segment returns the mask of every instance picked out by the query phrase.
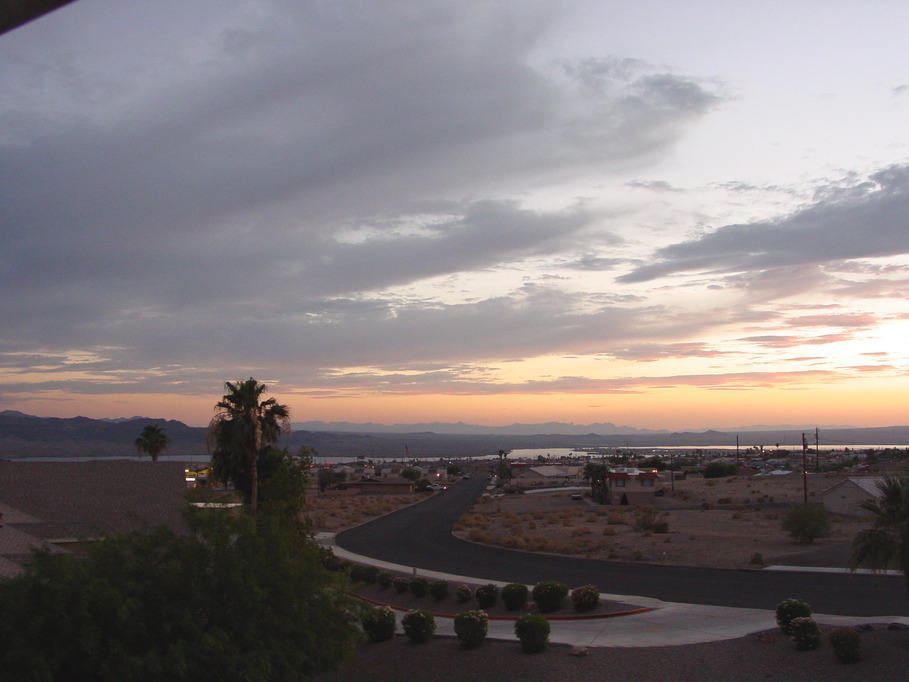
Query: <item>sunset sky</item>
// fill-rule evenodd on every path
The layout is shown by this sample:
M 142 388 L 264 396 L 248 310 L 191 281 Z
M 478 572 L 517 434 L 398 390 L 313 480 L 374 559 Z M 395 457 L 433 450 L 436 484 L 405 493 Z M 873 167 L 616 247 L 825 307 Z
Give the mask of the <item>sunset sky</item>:
M 135 2 L 81 0 L 0 37 L 0 407 L 42 416 L 165 417 L 205 425 L 226 381 L 256 377 L 291 408 L 294 421 L 527 423 L 553 421 L 674 429 L 790 424 L 876 426 L 906 424 L 909 347 L 909 3 L 894 0 L 678 1 L 215 0 Z

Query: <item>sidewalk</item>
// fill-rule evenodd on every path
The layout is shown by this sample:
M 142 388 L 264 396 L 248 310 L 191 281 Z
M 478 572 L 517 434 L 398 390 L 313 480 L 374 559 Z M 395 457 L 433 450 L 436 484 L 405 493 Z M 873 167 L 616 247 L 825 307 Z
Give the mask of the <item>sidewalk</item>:
M 550 642 L 580 647 L 645 647 L 683 645 L 737 638 L 765 630 L 776 629 L 775 613 L 769 610 L 749 609 L 668 602 L 639 596 L 603 594 L 604 599 L 624 602 L 653 609 L 645 613 L 609 618 L 561 620 L 551 620 Z M 317 534 L 317 541 L 331 546 L 338 557 L 362 563 L 375 565 L 384 570 L 411 574 L 415 569 L 354 554 L 334 545 L 332 533 Z M 851 626 L 867 623 L 900 623 L 909 626 L 909 617 L 893 616 L 861 617 L 814 614 L 817 623 Z M 488 636 L 493 639 L 516 641 L 513 621 L 489 620 Z M 491 582 L 503 587 L 506 583 L 429 571 L 420 571 L 420 575 L 427 578 L 469 584 L 487 584 Z M 453 618 L 437 618 L 437 635 L 454 636 Z M 800 568 L 779 566 L 774 570 L 812 570 Z M 816 569 L 822 571 L 834 569 Z

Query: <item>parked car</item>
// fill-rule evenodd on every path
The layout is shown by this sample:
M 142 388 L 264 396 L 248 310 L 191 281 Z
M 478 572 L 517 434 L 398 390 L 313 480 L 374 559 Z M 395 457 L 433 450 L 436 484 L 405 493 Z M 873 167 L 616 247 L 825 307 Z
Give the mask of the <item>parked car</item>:
M 580 493 L 572 493 L 569 497 L 573 500 L 582 500 L 583 498 L 582 494 Z

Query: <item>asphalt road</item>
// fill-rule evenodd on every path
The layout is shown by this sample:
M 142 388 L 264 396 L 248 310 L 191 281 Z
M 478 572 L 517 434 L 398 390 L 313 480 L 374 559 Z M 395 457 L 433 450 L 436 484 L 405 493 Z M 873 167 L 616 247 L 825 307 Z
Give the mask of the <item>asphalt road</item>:
M 498 581 L 532 584 L 544 580 L 558 580 L 572 586 L 595 584 L 604 593 L 646 596 L 666 601 L 772 610 L 784 598 L 794 597 L 808 602 L 816 613 L 864 616 L 909 616 L 909 599 L 902 577 L 875 575 L 848 575 L 812 572 L 796 573 L 754 570 L 732 570 L 635 564 L 522 552 L 475 544 L 454 537 L 450 530 L 453 522 L 469 509 L 473 500 L 483 492 L 488 481 L 474 479 L 463 481 L 417 504 L 355 528 L 339 533 L 336 539 L 338 546 L 361 555 L 421 569 Z

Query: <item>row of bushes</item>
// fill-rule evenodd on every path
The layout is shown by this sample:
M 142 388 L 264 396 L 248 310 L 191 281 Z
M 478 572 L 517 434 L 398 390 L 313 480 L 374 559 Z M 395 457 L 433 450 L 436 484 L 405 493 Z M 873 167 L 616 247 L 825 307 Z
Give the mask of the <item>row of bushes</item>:
M 544 581 L 534 586 L 532 590 L 526 585 L 519 583 L 512 583 L 500 588 L 494 584 L 481 585 L 474 590 L 468 585 L 459 585 L 455 591 L 455 599 L 461 605 L 475 598 L 480 608 L 487 609 L 495 606 L 500 598 L 507 609 L 513 611 L 524 608 L 531 595 L 540 613 L 550 613 L 558 610 L 570 594 L 571 602 L 576 612 L 580 613 L 596 609 L 600 604 L 600 594 L 598 588 L 593 585 L 581 586 L 570 591 L 564 583 L 553 581 Z M 367 571 L 352 571 L 350 576 L 354 581 L 369 584 L 377 583 L 384 589 L 391 587 L 400 595 L 408 591 L 416 597 L 421 598 L 428 594 L 440 601 L 446 599 L 451 591 L 448 581 L 441 580 L 429 582 L 426 578 L 418 576 L 412 578 L 401 576 L 394 577 L 389 573 L 377 573 L 374 579 L 368 580 L 361 574 Z
M 796 650 L 812 650 L 819 647 L 822 640 L 819 627 L 812 617 L 812 609 L 806 602 L 791 598 L 783 601 L 776 608 L 776 619 L 781 631 L 792 639 L 796 646 Z M 861 660 L 860 635 L 855 629 L 846 627 L 838 627 L 828 632 L 828 640 L 833 648 L 836 656 L 842 663 L 853 663 Z
M 522 650 L 526 653 L 537 653 L 545 650 L 549 645 L 550 625 L 544 616 L 536 614 L 528 614 L 515 621 L 515 633 L 520 641 Z M 457 615 L 454 620 L 455 634 L 465 648 L 475 648 L 485 641 L 488 631 L 488 614 L 482 610 L 470 610 Z M 364 632 L 371 642 L 380 642 L 393 638 L 396 628 L 396 617 L 393 610 L 385 605 L 366 609 L 361 621 Z M 414 644 L 421 644 L 429 641 L 435 633 L 436 627 L 435 618 L 432 613 L 424 610 L 412 610 L 402 615 L 401 624 L 405 634 Z

